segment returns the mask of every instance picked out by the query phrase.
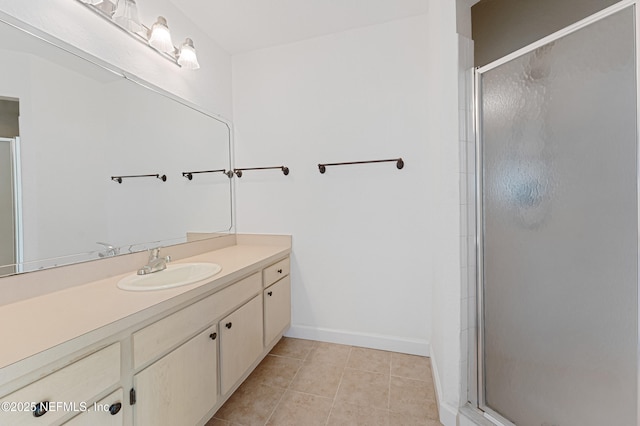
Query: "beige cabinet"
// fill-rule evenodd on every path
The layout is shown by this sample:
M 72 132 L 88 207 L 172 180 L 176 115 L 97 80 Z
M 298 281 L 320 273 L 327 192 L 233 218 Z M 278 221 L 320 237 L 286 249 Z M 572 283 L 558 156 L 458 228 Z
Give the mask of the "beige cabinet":
M 268 345 L 289 327 L 291 319 L 291 294 L 290 277 L 286 276 L 264 290 L 264 331 L 265 337 L 264 339 L 265 345 Z
M 220 336 L 220 356 L 221 394 L 225 395 L 236 383 L 259 357 L 263 351 L 263 313 L 262 298 L 259 294 L 219 322 Z
M 124 401 L 123 399 L 124 395 L 122 387 L 105 398 L 93 404 L 87 405 L 87 411 L 75 417 L 63 425 L 68 426 L 119 426 L 123 425 Z
M 138 331 L 133 334 L 133 344 L 134 366 L 137 369 L 151 362 L 178 345 L 199 330 L 214 322 L 221 315 L 234 309 L 260 292 L 262 285 L 259 273 L 255 273 L 221 290 Z
M 217 331 L 214 325 L 191 339 L 134 376 L 135 402 L 133 406 L 134 414 L 134 424 L 159 426 L 192 425 L 197 424 L 217 402 Z
M 198 296 L 178 309 L 175 305 L 164 313 L 158 313 L 154 321 L 131 325 L 127 330 L 106 338 L 101 346 L 86 349 L 86 355 L 67 360 L 58 360 L 59 368 L 52 368 L 50 374 L 32 374 L 27 385 L 14 387 L 0 397 L 0 402 L 14 404 L 17 412 L 0 410 L 0 424 L 40 425 L 59 424 L 70 426 L 120 426 L 124 425 L 155 426 L 195 425 L 207 420 L 225 401 L 253 367 L 262 360 L 291 323 L 291 307 L 290 260 L 285 256 L 268 265 L 256 266 L 209 293 Z M 49 402 L 69 404 L 65 407 L 49 406 Z
M 34 382 L 6 396 L 1 399 L 3 409 L 0 412 L 0 425 L 46 425 L 56 423 L 72 412 L 81 412 L 87 407 L 87 403 L 119 382 L 121 374 L 120 363 L 120 344 L 116 343 L 97 351 Z

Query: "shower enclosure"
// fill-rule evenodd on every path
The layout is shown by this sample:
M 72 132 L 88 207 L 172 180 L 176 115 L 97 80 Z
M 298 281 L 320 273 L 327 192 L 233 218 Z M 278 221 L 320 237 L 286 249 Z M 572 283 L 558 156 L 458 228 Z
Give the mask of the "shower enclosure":
M 475 392 L 473 404 L 495 423 L 540 426 L 637 425 L 638 421 L 638 158 L 637 140 L 638 116 L 636 34 L 636 1 L 624 1 L 541 41 L 476 71 L 477 127 L 477 169 L 478 301 Z

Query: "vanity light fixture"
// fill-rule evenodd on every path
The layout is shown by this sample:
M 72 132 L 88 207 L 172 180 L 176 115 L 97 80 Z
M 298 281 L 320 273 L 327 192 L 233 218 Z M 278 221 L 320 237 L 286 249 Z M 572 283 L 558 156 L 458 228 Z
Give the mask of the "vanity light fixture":
M 159 16 L 156 22 L 152 26 L 149 35 L 149 45 L 163 52 L 170 53 L 174 53 L 176 49 L 173 44 L 167 22 L 165 18 L 161 16 Z
M 193 42 L 189 37 L 178 50 L 173 44 L 167 21 L 163 16 L 159 16 L 156 22 L 149 28 L 140 22 L 138 17 L 137 0 L 77 0 L 89 9 L 115 25 L 137 40 L 147 45 L 166 59 L 185 69 L 194 70 L 200 68 Z
M 113 21 L 128 31 L 136 33 L 142 31 L 142 26 L 139 20 L 138 15 L 137 6 L 135 0 L 118 0 L 116 9 L 113 15 Z
M 197 58 L 193 42 L 190 38 L 186 38 L 185 42 L 182 45 L 178 54 L 178 64 L 185 68 L 194 70 L 200 68 Z

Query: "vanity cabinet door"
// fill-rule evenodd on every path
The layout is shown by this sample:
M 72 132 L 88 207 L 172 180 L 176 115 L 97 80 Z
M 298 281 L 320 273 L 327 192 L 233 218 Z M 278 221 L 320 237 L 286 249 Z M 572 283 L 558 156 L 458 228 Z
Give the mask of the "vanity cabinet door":
M 220 321 L 219 325 L 220 333 L 221 394 L 225 395 L 260 356 L 263 350 L 263 314 L 262 297 L 260 294 Z
M 119 426 L 123 425 L 124 393 L 122 387 L 105 398 L 95 403 L 88 406 L 87 412 L 79 415 L 64 424 L 66 426 Z
M 134 376 L 134 385 L 136 400 L 134 406 L 134 423 L 141 426 L 152 425 L 156 426 L 195 425 L 204 417 L 217 402 L 217 331 L 215 326 L 202 332 Z
M 291 295 L 290 278 L 287 276 L 264 290 L 264 319 L 265 345 L 268 346 L 277 337 L 290 325 L 291 315 Z

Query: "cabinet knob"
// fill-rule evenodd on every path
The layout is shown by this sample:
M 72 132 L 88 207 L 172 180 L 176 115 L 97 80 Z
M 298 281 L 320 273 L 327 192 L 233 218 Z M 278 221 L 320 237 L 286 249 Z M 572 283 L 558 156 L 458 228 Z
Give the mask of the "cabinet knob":
M 119 402 L 112 404 L 109 407 L 109 411 L 111 415 L 115 415 L 121 410 L 122 404 Z
M 267 294 L 269 295 L 267 296 L 272 296 L 273 292 L 271 291 L 270 290 Z
M 212 333 L 208 336 L 213 340 L 215 340 L 217 338 L 217 334 L 215 331 L 214 333 Z
M 42 416 L 47 413 L 48 409 L 49 402 L 47 401 L 44 401 L 37 403 L 33 409 L 33 416 L 37 418 Z
M 231 329 L 232 327 L 232 322 L 228 322 L 230 323 L 226 323 L 225 326 L 227 329 Z
M 282 269 L 278 269 L 277 272 L 281 274 L 283 271 Z

